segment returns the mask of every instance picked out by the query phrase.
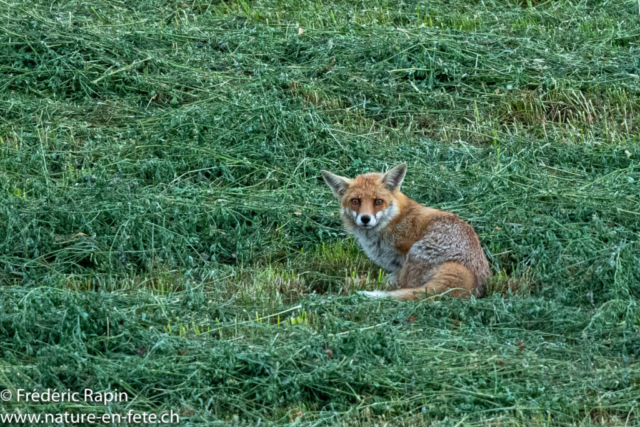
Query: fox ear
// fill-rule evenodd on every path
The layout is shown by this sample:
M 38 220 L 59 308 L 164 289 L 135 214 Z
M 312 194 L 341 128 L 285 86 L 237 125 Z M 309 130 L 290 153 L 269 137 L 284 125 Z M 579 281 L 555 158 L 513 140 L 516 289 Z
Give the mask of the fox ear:
M 321 174 L 325 181 L 331 189 L 334 195 L 340 200 L 344 195 L 351 182 L 351 180 L 345 177 L 340 176 L 332 173 L 322 169 Z
M 383 178 L 383 182 L 387 188 L 391 191 L 399 190 L 405 177 L 407 169 L 407 163 L 403 163 L 396 166 L 390 170 L 386 172 Z

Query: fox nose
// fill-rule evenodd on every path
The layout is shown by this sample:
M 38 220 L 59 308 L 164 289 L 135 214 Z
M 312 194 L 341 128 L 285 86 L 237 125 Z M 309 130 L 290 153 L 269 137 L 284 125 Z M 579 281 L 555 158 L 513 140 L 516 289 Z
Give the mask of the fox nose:
M 367 224 L 371 221 L 371 217 L 367 215 L 364 215 L 360 217 L 362 223 L 366 225 Z

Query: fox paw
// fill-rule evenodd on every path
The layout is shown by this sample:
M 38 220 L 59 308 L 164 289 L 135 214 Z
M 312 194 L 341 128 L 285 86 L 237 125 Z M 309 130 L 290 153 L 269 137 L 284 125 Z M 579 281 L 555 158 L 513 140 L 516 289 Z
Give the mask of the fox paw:
M 386 292 L 384 291 L 379 291 L 375 290 L 377 291 L 358 291 L 359 294 L 362 295 L 372 298 L 383 298 L 388 296 Z
M 387 277 L 386 284 L 389 288 L 393 289 L 397 289 L 399 286 L 399 280 L 397 271 L 392 273 L 390 273 Z

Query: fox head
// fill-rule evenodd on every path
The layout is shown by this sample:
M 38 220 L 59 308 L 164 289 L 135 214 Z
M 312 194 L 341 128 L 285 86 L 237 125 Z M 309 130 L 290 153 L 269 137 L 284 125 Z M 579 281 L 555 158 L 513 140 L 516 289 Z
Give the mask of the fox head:
M 408 166 L 404 162 L 385 173 L 367 173 L 351 179 L 334 174 L 325 170 L 321 171 L 323 177 L 335 196 L 341 201 L 342 207 L 341 211 L 343 220 L 347 224 L 367 229 L 373 229 L 380 226 L 384 227 L 398 212 L 396 200 Z

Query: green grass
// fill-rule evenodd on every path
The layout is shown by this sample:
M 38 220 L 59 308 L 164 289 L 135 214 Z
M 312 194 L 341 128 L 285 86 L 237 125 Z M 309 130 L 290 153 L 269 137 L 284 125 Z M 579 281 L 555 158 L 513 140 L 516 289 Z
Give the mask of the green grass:
M 1 403 L 0 412 L 75 412 L 178 411 L 184 425 L 418 425 L 639 425 L 640 385 L 640 18 L 637 1 L 403 1 L 285 0 L 57 2 L 7 0 L 0 7 L 0 389 L 125 390 L 134 402 L 109 406 Z M 345 175 L 384 170 L 404 160 L 410 165 L 403 192 L 424 204 L 454 212 L 475 226 L 494 271 L 488 298 L 475 301 L 442 300 L 407 303 L 365 300 L 354 290 L 384 288 L 385 276 L 341 230 L 337 203 L 320 177 L 321 168 Z

